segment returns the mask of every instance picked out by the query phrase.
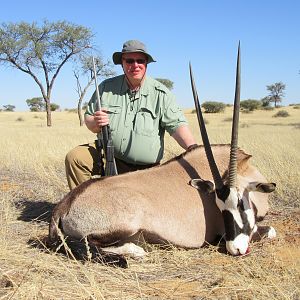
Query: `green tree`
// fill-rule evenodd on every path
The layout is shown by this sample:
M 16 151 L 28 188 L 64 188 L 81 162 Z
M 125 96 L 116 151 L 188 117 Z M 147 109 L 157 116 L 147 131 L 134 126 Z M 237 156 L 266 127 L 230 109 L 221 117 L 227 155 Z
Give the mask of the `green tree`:
M 79 55 L 80 66 L 80 70 L 74 70 L 73 73 L 76 80 L 77 86 L 76 90 L 79 97 L 77 105 L 77 111 L 79 119 L 80 127 L 84 124 L 82 113 L 82 102 L 90 86 L 91 86 L 95 79 L 93 67 L 93 56 L 89 55 Z M 104 61 L 101 55 L 99 55 L 94 57 L 96 73 L 97 77 L 104 79 L 115 75 L 112 65 L 110 61 L 104 62 Z M 88 77 L 86 82 L 84 86 L 81 85 L 80 79 L 80 75 Z
M 36 22 L 30 23 L 23 22 L 17 23 L 3 23 L 0 27 L 0 62 L 11 66 L 31 76 L 39 87 L 46 106 L 47 118 L 47 126 L 51 126 L 51 94 L 55 80 L 63 66 L 73 57 L 85 51 L 90 47 L 93 35 L 90 29 L 64 21 L 50 22 L 46 20 L 40 27 Z
M 55 111 L 59 109 L 60 107 L 58 104 L 52 103 L 51 102 L 50 107 L 51 111 Z
M 165 85 L 168 89 L 172 90 L 173 88 L 174 82 L 170 81 L 172 80 L 160 78 L 155 78 L 156 80 Z
M 221 102 L 211 101 L 207 101 L 202 104 L 202 108 L 203 107 L 205 111 L 203 112 L 208 113 L 215 113 L 222 112 L 224 111 L 226 106 L 225 104 Z
M 42 97 L 33 97 L 35 98 L 27 99 L 26 102 L 31 112 L 37 112 L 44 111 L 45 107 L 45 104 Z
M 270 92 L 269 95 L 269 102 L 274 102 L 274 106 L 277 107 L 279 102 L 281 102 L 284 95 L 284 91 L 286 87 L 282 82 L 278 82 L 271 85 L 268 85 L 266 86 L 268 91 Z
M 13 112 L 16 107 L 13 105 L 7 104 L 9 105 L 3 105 L 3 111 L 12 112 Z
M 253 111 L 261 107 L 262 103 L 261 101 L 252 99 L 246 99 L 248 100 L 244 100 L 240 102 L 240 106 L 241 108 L 249 111 Z
M 266 96 L 261 99 L 262 107 L 269 107 L 270 103 L 270 97 L 268 96 Z

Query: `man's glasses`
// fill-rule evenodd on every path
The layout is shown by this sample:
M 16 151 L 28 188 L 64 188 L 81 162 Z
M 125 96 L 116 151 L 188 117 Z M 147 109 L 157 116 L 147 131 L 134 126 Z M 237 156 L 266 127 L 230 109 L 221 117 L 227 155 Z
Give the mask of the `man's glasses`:
M 137 60 L 130 58 L 126 59 L 123 60 L 128 64 L 134 64 L 136 62 L 138 64 L 145 64 L 146 62 L 146 60 L 144 59 L 135 59 Z

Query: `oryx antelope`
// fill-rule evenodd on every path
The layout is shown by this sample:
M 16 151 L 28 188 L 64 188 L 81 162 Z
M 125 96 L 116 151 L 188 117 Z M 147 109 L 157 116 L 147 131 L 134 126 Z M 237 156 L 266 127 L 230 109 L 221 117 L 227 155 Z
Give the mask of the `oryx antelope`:
M 163 164 L 150 169 L 99 179 L 92 179 L 82 184 L 70 192 L 58 203 L 53 212 L 50 225 L 49 234 L 50 242 L 58 239 L 58 227 L 62 230 L 63 234 L 78 239 L 87 239 L 104 250 L 121 254 L 129 254 L 133 256 L 141 256 L 146 253 L 141 247 L 133 243 L 137 237 L 143 236 L 144 240 L 150 243 L 170 243 L 177 246 L 187 248 L 197 248 L 214 241 L 217 235 L 225 235 L 226 245 L 228 252 L 234 255 L 247 254 L 251 237 L 259 231 L 255 221 L 264 217 L 268 210 L 268 198 L 267 194 L 275 189 L 275 184 L 267 183 L 262 174 L 248 162 L 252 156 L 237 148 L 237 136 L 239 101 L 240 61 L 238 51 L 237 73 L 234 116 L 231 145 L 209 145 L 190 66 L 191 80 L 204 146 L 198 146 Z M 275 230 L 269 226 L 265 232 L 268 237 L 275 237 Z

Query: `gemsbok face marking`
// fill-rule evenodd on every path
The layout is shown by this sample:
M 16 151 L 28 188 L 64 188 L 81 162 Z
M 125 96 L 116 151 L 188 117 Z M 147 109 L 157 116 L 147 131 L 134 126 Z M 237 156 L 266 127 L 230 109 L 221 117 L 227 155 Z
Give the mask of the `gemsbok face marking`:
M 145 255 L 145 251 L 138 245 L 140 240 L 150 243 L 161 244 L 170 244 L 185 248 L 198 248 L 205 244 L 214 242 L 217 236 L 225 234 L 226 248 L 231 255 L 247 254 L 251 238 L 259 238 L 262 233 L 270 238 L 277 235 L 272 227 L 258 227 L 255 219 L 262 219 L 268 212 L 268 194 L 275 189 L 275 184 L 267 183 L 263 175 L 249 163 L 251 156 L 237 147 L 237 136 L 239 101 L 239 53 L 236 92 L 231 144 L 210 145 L 206 131 L 190 65 L 190 71 L 193 93 L 203 141 L 203 146 L 198 146 L 178 156 L 159 166 L 144 170 L 114 176 L 91 180 L 83 183 L 70 192 L 58 203 L 54 209 L 49 227 L 49 242 L 55 246 L 60 237 L 59 230 L 65 235 L 80 240 L 85 239 L 91 244 L 106 251 L 138 257 Z
M 236 83 L 233 118 L 231 143 L 228 182 L 224 183 L 220 175 L 211 150 L 199 101 L 190 64 L 190 74 L 193 93 L 201 133 L 206 153 L 216 187 L 216 204 L 222 214 L 224 222 L 225 232 L 226 248 L 232 255 L 245 254 L 249 252 L 249 243 L 253 234 L 257 231 L 256 221 L 254 212 L 250 198 L 250 193 L 256 191 L 268 193 L 273 191 L 276 185 L 272 183 L 268 184 L 253 182 L 249 182 L 243 185 L 238 179 L 237 169 L 238 129 L 240 101 L 240 43 L 238 49 L 236 76 Z M 191 182 L 194 187 L 197 187 L 197 178 Z
M 217 197 L 216 202 L 218 207 L 222 213 L 224 221 L 225 231 L 226 247 L 229 252 L 234 255 L 242 254 L 246 254 L 249 250 L 249 244 L 252 235 L 256 232 L 257 228 L 256 223 L 255 216 L 249 193 L 253 191 L 259 191 L 252 188 L 253 184 L 251 183 L 243 190 L 239 191 L 235 188 L 230 188 L 228 198 L 223 201 Z M 264 184 L 270 186 L 269 193 L 275 189 L 275 184 Z

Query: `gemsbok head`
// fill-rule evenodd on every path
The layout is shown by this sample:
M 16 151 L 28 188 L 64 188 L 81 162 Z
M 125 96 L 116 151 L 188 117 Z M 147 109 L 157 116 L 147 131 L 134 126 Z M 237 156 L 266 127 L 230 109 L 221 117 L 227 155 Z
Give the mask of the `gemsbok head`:
M 254 209 L 248 193 L 258 191 L 259 192 L 268 193 L 274 191 L 276 183 L 266 183 L 245 181 L 242 176 L 238 176 L 237 168 L 238 132 L 240 101 L 240 42 L 238 48 L 236 72 L 236 78 L 235 95 L 233 113 L 232 131 L 230 149 L 230 156 L 228 170 L 228 175 L 225 179 L 221 177 L 212 152 L 204 121 L 194 80 L 191 64 L 190 65 L 190 76 L 194 100 L 202 138 L 207 158 L 214 181 L 216 196 L 216 203 L 223 216 L 225 231 L 226 249 L 233 255 L 245 254 L 249 252 L 249 243 L 253 234 L 257 231 L 256 221 Z M 193 179 L 190 184 L 196 188 L 199 188 L 199 179 Z M 270 227 L 268 234 L 270 238 L 276 235 L 274 228 Z

